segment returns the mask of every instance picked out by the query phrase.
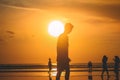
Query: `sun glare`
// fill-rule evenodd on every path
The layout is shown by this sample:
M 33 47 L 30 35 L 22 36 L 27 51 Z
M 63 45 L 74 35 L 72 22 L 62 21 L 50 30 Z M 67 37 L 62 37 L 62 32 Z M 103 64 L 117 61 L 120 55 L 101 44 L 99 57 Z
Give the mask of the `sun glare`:
M 64 28 L 64 24 L 60 21 L 55 20 L 55 21 L 50 22 L 48 26 L 48 32 L 51 36 L 58 37 L 62 32 L 63 34 Z

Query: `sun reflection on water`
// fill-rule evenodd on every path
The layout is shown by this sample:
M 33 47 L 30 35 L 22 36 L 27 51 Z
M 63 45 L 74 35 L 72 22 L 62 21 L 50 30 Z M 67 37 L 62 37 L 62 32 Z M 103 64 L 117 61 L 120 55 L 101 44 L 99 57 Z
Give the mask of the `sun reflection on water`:
M 51 74 L 51 76 L 56 76 L 57 72 L 57 68 L 53 68 Z

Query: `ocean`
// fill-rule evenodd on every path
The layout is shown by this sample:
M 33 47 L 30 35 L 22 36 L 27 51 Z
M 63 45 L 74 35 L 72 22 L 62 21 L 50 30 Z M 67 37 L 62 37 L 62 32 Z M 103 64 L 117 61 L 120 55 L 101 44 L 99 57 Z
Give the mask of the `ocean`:
M 50 80 L 55 80 L 56 72 L 57 74 L 56 69 L 56 65 L 54 64 L 52 69 L 51 76 L 49 76 L 48 71 L 49 70 L 47 64 L 0 64 L 0 80 L 48 80 L 52 79 Z M 94 63 L 92 67 L 92 72 L 90 73 L 89 74 L 88 69 L 89 71 L 87 63 L 74 63 L 76 64 L 71 64 L 70 67 L 71 67 L 70 70 L 71 68 L 70 76 L 70 80 L 108 80 L 106 73 L 106 71 L 104 74 L 104 78 L 101 78 L 102 68 L 102 67 L 101 63 Z M 109 63 L 111 64 L 108 64 L 109 73 L 110 77 L 109 80 L 115 80 L 116 78 L 114 72 L 114 67 L 113 69 L 114 64 L 113 63 Z M 65 80 L 64 78 L 65 72 L 63 72 L 61 76 L 61 80 Z M 119 71 L 120 73 L 120 70 Z M 120 78 L 120 75 L 119 76 Z

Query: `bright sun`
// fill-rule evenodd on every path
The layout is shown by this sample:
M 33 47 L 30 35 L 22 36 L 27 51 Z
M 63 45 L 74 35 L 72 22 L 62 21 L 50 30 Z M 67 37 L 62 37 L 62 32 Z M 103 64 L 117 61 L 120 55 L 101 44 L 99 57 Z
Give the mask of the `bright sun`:
M 50 22 L 48 26 L 48 33 L 52 36 L 57 37 L 62 33 L 64 32 L 64 24 L 60 21 L 55 20 L 55 21 Z

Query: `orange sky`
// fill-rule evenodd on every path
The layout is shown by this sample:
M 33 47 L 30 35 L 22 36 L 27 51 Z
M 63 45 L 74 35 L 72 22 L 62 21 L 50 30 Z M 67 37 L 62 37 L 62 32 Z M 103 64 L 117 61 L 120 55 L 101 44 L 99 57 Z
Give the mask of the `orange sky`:
M 43 1 L 39 0 L 25 0 L 16 0 L 12 1 L 6 0 L 1 0 L 0 3 L 0 63 L 47 63 L 49 57 L 51 57 L 53 62 L 56 62 L 56 46 L 57 38 L 55 38 L 49 35 L 47 31 L 48 25 L 52 20 L 60 20 L 65 23 L 65 22 L 69 21 L 74 25 L 74 29 L 73 30 L 69 36 L 70 38 L 69 55 L 72 61 L 72 63 L 82 63 L 87 62 L 90 60 L 94 62 L 100 62 L 102 57 L 105 53 L 109 58 L 110 63 L 115 55 L 116 55 L 120 56 L 120 18 L 119 13 L 120 15 L 120 5 L 119 7 L 120 1 L 118 0 L 110 0 L 108 3 L 107 0 L 97 0 L 99 1 L 91 0 L 82 1 L 76 0 L 71 1 L 73 0 L 68 1 L 60 0 L 55 1 L 51 0 L 52 1 L 46 0 Z

